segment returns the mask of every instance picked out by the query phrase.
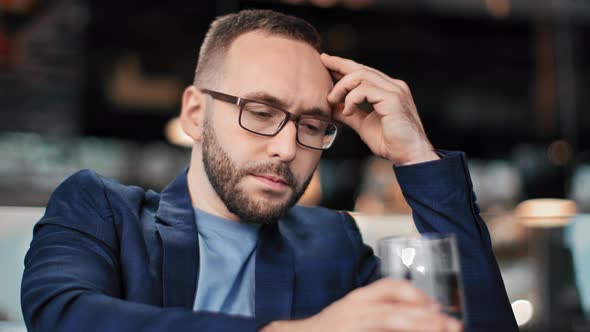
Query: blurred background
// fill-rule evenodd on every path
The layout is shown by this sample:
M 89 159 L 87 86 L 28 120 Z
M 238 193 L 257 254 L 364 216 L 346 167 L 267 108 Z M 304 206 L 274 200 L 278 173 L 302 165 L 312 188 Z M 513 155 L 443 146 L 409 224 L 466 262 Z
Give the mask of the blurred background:
M 586 242 L 590 229 L 590 137 L 590 21 L 590 0 L 353 0 L 213 1 L 175 0 L 164 1 L 0 0 L 0 206 L 43 207 L 54 187 L 78 169 L 89 168 L 122 182 L 160 190 L 189 162 L 190 153 L 174 120 L 179 113 L 182 90 L 192 82 L 198 48 L 213 17 L 246 8 L 269 8 L 300 16 L 315 25 L 322 35 L 324 51 L 370 65 L 409 84 L 428 135 L 436 148 L 466 151 L 482 215 L 489 226 L 513 308 L 523 331 L 590 331 L 586 318 L 590 311 L 590 249 Z M 378 216 L 409 213 L 388 162 L 373 157 L 353 131 L 345 129 L 331 150 L 324 154 L 314 182 L 301 202 Z M 566 199 L 568 209 L 548 214 L 560 221 L 537 228 L 515 209 L 520 202 L 537 198 Z M 10 247 L 9 232 L 0 230 L 0 246 Z M 15 320 L 14 315 L 0 305 L 0 319 Z

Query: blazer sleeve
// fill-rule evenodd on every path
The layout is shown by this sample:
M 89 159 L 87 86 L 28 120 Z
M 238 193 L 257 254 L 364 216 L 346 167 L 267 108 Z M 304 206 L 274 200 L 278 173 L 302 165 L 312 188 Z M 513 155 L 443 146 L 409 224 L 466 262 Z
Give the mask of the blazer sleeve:
M 35 227 L 30 248 L 25 258 L 25 267 L 21 289 L 21 301 L 24 318 L 29 331 L 210 331 L 256 331 L 269 322 L 253 319 L 214 313 L 196 312 L 183 308 L 166 308 L 127 301 L 122 298 L 125 292 L 118 262 L 118 240 L 117 233 L 106 198 L 102 181 L 97 175 L 88 171 L 82 171 L 69 178 L 52 194 L 45 214 Z
M 419 164 L 394 167 L 396 176 L 405 198 L 413 210 L 413 216 L 417 229 L 421 232 L 454 233 L 458 240 L 465 296 L 467 331 L 519 331 L 506 293 L 503 281 L 492 249 L 490 237 L 486 225 L 479 215 L 479 209 L 476 203 L 472 185 L 463 152 L 442 151 L 443 159 Z

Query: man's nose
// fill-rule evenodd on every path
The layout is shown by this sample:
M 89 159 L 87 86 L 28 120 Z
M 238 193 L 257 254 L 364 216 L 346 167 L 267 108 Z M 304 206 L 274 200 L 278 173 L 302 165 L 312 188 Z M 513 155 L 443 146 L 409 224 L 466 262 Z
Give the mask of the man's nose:
M 269 155 L 273 158 L 277 158 L 283 162 L 288 162 L 292 161 L 295 157 L 297 150 L 297 130 L 296 125 L 294 121 L 288 121 L 278 134 L 270 138 L 268 146 L 268 151 Z

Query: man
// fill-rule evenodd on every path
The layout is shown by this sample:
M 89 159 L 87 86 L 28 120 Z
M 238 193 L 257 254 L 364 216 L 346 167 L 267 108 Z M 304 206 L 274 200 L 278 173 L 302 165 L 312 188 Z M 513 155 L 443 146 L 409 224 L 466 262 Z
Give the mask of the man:
M 462 154 L 451 152 L 436 154 L 426 137 L 406 83 L 349 60 L 320 53 L 318 33 L 305 21 L 271 11 L 255 10 L 224 16 L 214 21 L 201 48 L 194 84 L 186 89 L 182 98 L 181 127 L 195 141 L 189 168 L 160 193 L 122 185 L 86 170 L 67 179 L 52 195 L 43 218 L 38 222 L 27 258 L 22 287 L 22 306 L 28 329 L 38 331 L 461 331 L 461 323 L 441 313 L 437 303 L 406 282 L 378 279 L 377 259 L 364 244 L 350 215 L 319 208 L 294 207 L 318 164 L 322 151 L 330 147 L 339 128 L 336 121 L 352 127 L 375 154 L 394 162 L 396 175 L 412 208 L 419 231 L 454 232 L 459 237 L 467 305 L 468 329 L 475 331 L 517 331 L 484 223 L 479 218 Z M 360 109 L 368 102 L 371 112 Z

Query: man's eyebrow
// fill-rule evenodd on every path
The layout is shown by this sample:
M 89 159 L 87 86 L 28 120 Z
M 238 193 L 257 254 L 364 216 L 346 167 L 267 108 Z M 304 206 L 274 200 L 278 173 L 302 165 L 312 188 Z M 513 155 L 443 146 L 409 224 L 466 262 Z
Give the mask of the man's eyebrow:
M 288 108 L 288 105 L 282 100 L 268 93 L 264 92 L 257 91 L 255 92 L 251 92 L 244 95 L 244 98 L 249 99 L 256 101 L 260 101 L 271 105 L 279 108 L 286 109 Z
M 251 92 L 244 95 L 244 98 L 249 99 L 256 101 L 260 101 L 279 108 L 286 110 L 288 110 L 289 106 L 288 104 L 279 98 L 270 94 L 266 92 L 258 91 L 254 91 L 256 92 Z M 331 111 L 325 111 L 320 108 L 315 108 L 307 109 L 300 112 L 301 115 L 305 115 L 314 116 L 325 118 L 331 118 Z
M 306 115 L 318 117 L 323 118 L 331 118 L 331 112 L 327 111 L 324 111 L 319 108 L 314 108 L 306 110 L 305 110 L 301 112 L 301 115 Z

